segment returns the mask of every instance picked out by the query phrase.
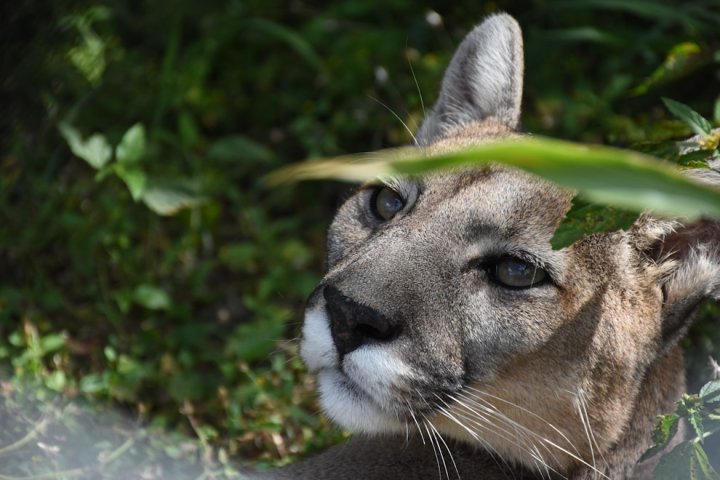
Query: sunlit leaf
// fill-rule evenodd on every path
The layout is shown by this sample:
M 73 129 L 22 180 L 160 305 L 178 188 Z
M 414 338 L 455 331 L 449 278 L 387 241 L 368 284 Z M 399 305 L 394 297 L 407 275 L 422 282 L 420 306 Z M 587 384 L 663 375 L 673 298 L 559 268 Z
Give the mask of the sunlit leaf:
M 78 130 L 71 126 L 63 123 L 59 125 L 59 130 L 70 148 L 74 155 L 84 160 L 94 168 L 99 169 L 106 165 L 112 156 L 112 148 L 103 135 L 99 134 L 93 134 L 87 140 L 83 140 Z
M 706 119 L 686 105 L 671 99 L 663 97 L 662 100 L 663 102 L 671 113 L 688 124 L 697 135 L 709 135 L 712 129 L 712 125 Z
M 102 77 L 107 65 L 105 54 L 106 47 L 105 43 L 87 24 L 78 25 L 78 29 L 81 35 L 82 42 L 78 45 L 69 49 L 67 55 L 70 60 L 73 64 L 91 84 L 96 85 Z
M 706 403 L 711 403 L 720 402 L 720 380 L 715 380 L 705 384 L 701 389 L 699 393 L 701 400 Z
M 566 187 L 575 189 L 588 201 L 634 211 L 652 210 L 655 214 L 693 218 L 705 215 L 720 218 L 720 192 L 683 176 L 671 165 L 638 153 L 601 146 L 592 146 L 542 138 L 526 138 L 518 140 L 494 142 L 455 152 L 433 156 L 424 156 L 421 150 L 411 148 L 381 151 L 374 153 L 308 162 L 279 170 L 266 179 L 271 184 L 310 179 L 336 179 L 350 181 L 365 181 L 388 176 L 421 174 L 444 168 L 464 167 L 492 163 L 502 163 L 523 169 Z
M 639 85 L 633 89 L 633 94 L 638 95 L 645 94 L 652 88 L 663 85 L 690 74 L 709 60 L 708 50 L 702 50 L 698 44 L 693 42 L 684 42 L 674 46 L 668 53 L 662 64 L 646 79 Z
M 143 171 L 137 168 L 119 168 L 115 171 L 124 182 L 130 191 L 133 200 L 137 201 L 143 197 L 147 183 L 147 176 Z
M 173 215 L 183 209 L 193 207 L 201 204 L 205 201 L 204 197 L 183 186 L 180 182 L 159 182 L 148 179 L 147 185 L 145 189 L 142 193 L 142 201 L 153 211 L 161 215 Z
M 134 163 L 141 159 L 145 151 L 145 131 L 143 126 L 141 123 L 137 123 L 126 131 L 116 149 L 116 158 L 119 163 Z

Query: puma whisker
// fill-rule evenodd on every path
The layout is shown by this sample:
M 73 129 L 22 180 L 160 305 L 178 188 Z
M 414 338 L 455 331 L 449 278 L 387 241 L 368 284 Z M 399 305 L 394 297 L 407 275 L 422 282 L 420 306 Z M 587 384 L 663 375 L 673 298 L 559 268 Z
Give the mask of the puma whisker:
M 657 415 L 671 411 L 685 389 L 682 351 L 678 346 L 702 300 L 720 297 L 720 222 L 705 219 L 694 223 L 642 215 L 629 230 L 589 235 L 564 249 L 554 250 L 549 242 L 571 205 L 574 194 L 526 173 L 496 165 L 435 173 L 416 178 L 397 178 L 361 187 L 340 207 L 328 233 L 328 271 L 307 301 L 299 355 L 316 378 L 324 413 L 340 426 L 356 433 L 350 440 L 308 460 L 263 474 L 259 478 L 330 480 L 370 479 L 403 480 L 442 478 L 497 480 L 509 478 L 575 480 L 649 478 L 659 456 L 639 461 L 649 446 Z M 523 74 L 523 52 L 520 28 L 508 14 L 492 15 L 465 37 L 447 68 L 437 101 L 414 136 L 416 147 L 431 154 L 519 136 Z M 719 176 L 697 173 L 693 176 L 720 185 Z

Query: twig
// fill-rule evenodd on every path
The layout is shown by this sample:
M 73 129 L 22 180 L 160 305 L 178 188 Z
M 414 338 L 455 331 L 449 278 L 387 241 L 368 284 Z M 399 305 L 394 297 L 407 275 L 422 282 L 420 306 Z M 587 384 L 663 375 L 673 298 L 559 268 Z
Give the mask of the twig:
M 50 420 L 50 415 L 36 424 L 24 437 L 17 441 L 11 444 L 4 447 L 0 448 L 0 455 L 3 455 L 12 451 L 20 448 L 34 439 L 37 435 L 47 424 Z
M 89 466 L 69 470 L 43 473 L 29 476 L 22 477 L 8 476 L 0 474 L 0 480 L 46 480 L 67 477 L 74 477 L 88 473 L 95 468 Z M 135 442 L 135 438 L 129 438 L 107 456 L 98 462 L 101 468 L 102 467 L 116 460 L 129 450 Z

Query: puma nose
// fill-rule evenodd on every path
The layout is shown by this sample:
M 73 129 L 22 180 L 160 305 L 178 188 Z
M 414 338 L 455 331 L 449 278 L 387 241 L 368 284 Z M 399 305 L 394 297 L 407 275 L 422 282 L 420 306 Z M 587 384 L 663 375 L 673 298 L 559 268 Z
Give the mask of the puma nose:
M 362 345 L 371 341 L 388 341 L 396 336 L 397 330 L 388 319 L 375 310 L 359 303 L 348 297 L 335 287 L 326 286 L 323 291 L 323 295 L 326 301 L 326 307 L 330 320 L 330 327 L 332 336 L 337 349 L 341 357 L 353 351 Z

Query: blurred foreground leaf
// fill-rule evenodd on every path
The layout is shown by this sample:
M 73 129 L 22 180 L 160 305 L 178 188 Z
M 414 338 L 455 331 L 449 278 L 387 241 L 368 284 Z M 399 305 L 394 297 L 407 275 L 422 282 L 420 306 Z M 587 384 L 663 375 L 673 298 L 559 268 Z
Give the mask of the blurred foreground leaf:
M 720 192 L 681 175 L 672 165 L 635 152 L 602 146 L 591 146 L 543 138 L 525 138 L 516 140 L 490 143 L 447 154 L 428 156 L 421 150 L 413 148 L 398 149 L 308 162 L 279 170 L 266 179 L 271 184 L 275 184 L 312 179 L 335 179 L 349 181 L 368 181 L 383 177 L 423 174 L 441 169 L 475 166 L 500 163 L 520 168 L 563 186 L 575 189 L 587 201 L 637 212 L 651 210 L 656 214 L 694 219 L 704 215 L 720 218 Z

